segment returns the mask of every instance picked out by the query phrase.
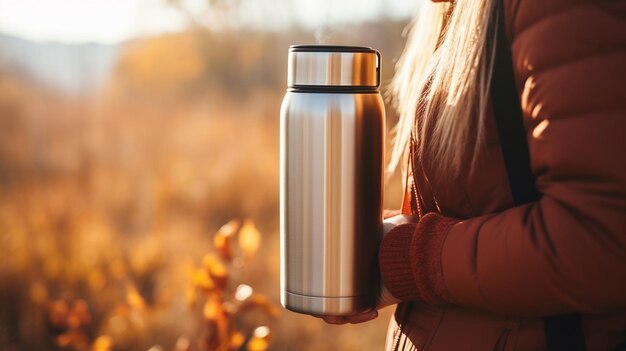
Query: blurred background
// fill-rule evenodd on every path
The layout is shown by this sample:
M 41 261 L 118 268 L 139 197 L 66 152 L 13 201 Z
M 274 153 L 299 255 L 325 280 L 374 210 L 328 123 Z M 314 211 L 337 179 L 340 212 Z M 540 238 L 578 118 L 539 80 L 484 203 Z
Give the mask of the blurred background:
M 371 46 L 381 51 L 383 58 L 383 82 L 388 82 L 405 41 L 401 33 L 417 8 L 417 0 L 97 0 L 0 0 L 0 350 L 381 350 L 392 308 L 384 309 L 377 320 L 360 325 L 330 326 L 317 319 L 285 311 L 279 305 L 278 190 L 279 108 L 286 86 L 287 51 L 290 44 L 322 43 Z M 397 174 L 386 182 L 385 208 L 398 208 L 402 192 Z M 387 105 L 387 128 L 393 126 L 397 117 Z

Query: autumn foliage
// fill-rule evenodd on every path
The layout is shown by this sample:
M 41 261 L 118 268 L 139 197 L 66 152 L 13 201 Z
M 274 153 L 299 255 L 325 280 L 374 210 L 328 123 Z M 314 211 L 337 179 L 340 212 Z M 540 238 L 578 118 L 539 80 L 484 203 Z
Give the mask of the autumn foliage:
M 328 326 L 318 319 L 289 312 L 279 307 L 278 182 L 279 155 L 278 114 L 285 88 L 287 47 L 292 43 L 314 43 L 314 37 L 299 31 L 280 36 L 273 33 L 189 31 L 121 43 L 117 60 L 104 85 L 93 95 L 73 96 L 36 83 L 28 75 L 0 66 L 0 351 L 37 350 L 114 351 L 301 350 L 362 350 L 382 348 L 388 317 L 360 326 Z M 389 53 L 393 38 L 398 53 L 402 24 L 391 24 L 368 31 L 356 30 L 368 40 L 345 39 L 354 44 L 368 44 Z M 383 71 L 390 77 L 392 63 L 391 53 Z
M 237 322 L 241 316 L 252 310 L 258 310 L 271 317 L 277 317 L 281 311 L 272 304 L 266 296 L 254 292 L 251 286 L 244 284 L 239 284 L 233 291 L 231 282 L 234 270 L 243 268 L 257 251 L 260 244 L 261 236 L 252 221 L 248 219 L 240 229 L 239 221 L 233 220 L 222 226 L 214 237 L 214 247 L 217 253 L 209 253 L 204 256 L 200 267 L 191 269 L 192 283 L 187 292 L 187 299 L 191 308 L 201 312 L 206 330 L 201 342 L 202 348 L 208 350 L 225 351 L 238 350 L 263 351 L 268 348 L 271 336 L 269 326 L 259 326 L 246 333 L 238 328 Z

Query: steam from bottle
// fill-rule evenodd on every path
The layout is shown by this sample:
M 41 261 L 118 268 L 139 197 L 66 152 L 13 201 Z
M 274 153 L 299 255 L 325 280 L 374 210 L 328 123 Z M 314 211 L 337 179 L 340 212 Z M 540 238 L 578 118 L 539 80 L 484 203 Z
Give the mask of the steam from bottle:
M 323 27 L 316 29 L 313 34 L 318 45 L 328 44 L 333 37 L 334 35 L 333 36 L 332 30 L 326 27 Z

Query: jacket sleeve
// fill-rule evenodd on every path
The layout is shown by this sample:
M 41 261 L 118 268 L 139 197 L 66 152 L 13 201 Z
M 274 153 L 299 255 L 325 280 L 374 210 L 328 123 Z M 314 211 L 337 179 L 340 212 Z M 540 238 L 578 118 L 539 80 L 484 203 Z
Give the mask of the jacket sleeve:
M 502 313 L 532 316 L 541 316 L 572 311 L 599 313 L 626 308 L 626 1 L 528 1 L 520 0 L 513 16 L 507 8 L 513 57 L 521 98 L 531 157 L 531 167 L 543 196 L 538 202 L 508 209 L 500 213 L 463 220 L 457 220 L 434 214 L 427 215 L 416 225 L 405 225 L 394 228 L 384 239 L 379 252 L 382 278 L 392 294 L 401 299 L 451 303 Z M 397 262 L 406 256 L 412 264 L 401 266 Z

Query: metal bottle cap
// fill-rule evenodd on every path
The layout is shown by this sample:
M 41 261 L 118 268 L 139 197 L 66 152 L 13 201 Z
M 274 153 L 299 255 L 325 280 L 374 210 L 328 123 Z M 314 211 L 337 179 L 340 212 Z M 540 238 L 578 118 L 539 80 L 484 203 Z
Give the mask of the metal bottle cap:
M 381 61 L 379 52 L 369 47 L 350 46 L 314 45 L 295 45 L 290 47 L 288 59 L 288 87 L 293 88 L 316 88 L 325 87 L 348 88 L 352 87 L 377 89 L 380 83 L 380 69 Z

